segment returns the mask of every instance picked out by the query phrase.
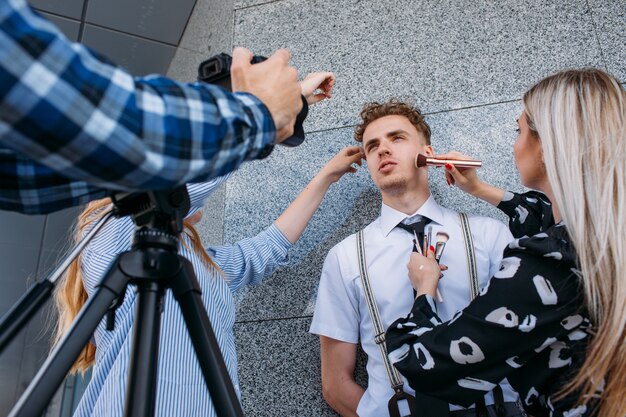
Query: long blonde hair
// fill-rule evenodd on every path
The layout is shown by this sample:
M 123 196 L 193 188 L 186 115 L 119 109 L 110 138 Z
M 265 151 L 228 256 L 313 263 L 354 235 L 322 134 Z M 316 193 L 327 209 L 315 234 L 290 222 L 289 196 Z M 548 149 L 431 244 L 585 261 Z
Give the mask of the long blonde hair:
M 81 268 L 81 256 L 71 263 L 66 273 L 55 291 L 54 298 L 56 308 L 58 312 L 58 321 L 53 343 L 57 344 L 69 329 L 80 310 L 87 300 L 88 295 L 83 283 Z M 76 221 L 74 235 L 77 242 L 81 239 L 86 229 L 106 213 L 111 206 L 111 200 L 107 198 L 89 203 Z M 193 225 L 185 220 L 184 224 L 185 228 L 183 233 L 187 235 L 192 244 L 193 250 L 199 255 L 201 260 L 207 267 L 216 271 L 221 274 L 220 270 L 204 249 L 199 235 Z M 71 369 L 71 373 L 79 372 L 84 373 L 95 361 L 96 346 L 90 341 L 83 349 Z M 185 240 L 181 239 L 181 243 L 190 249 Z
M 594 334 L 589 343 L 585 361 L 575 377 L 560 391 L 560 396 L 580 392 L 579 404 L 585 404 L 604 387 L 599 399 L 597 415 L 605 417 L 624 417 L 626 413 L 626 164 L 626 92 L 615 78 L 598 69 L 584 69 L 563 71 L 544 79 L 534 86 L 524 95 L 523 100 L 530 129 L 535 132 L 541 141 L 547 176 L 557 205 L 577 253 L 586 306 L 594 324 Z

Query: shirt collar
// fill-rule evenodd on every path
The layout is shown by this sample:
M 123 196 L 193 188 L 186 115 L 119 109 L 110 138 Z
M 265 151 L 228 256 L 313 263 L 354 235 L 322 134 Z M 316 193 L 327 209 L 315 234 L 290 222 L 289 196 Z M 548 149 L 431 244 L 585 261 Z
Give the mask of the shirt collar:
M 435 223 L 442 225 L 444 222 L 444 214 L 443 209 L 435 200 L 432 195 L 431 195 L 421 207 L 416 212 L 411 215 L 407 215 L 383 203 L 381 209 L 380 226 L 382 232 L 386 238 L 392 230 L 402 221 L 407 218 L 415 217 L 413 221 L 417 220 L 417 216 L 425 216 Z

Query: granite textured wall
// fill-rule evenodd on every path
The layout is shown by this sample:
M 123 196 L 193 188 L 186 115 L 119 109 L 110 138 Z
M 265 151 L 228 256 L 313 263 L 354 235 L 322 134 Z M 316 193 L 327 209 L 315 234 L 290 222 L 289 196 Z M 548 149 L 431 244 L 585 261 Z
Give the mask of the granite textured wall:
M 292 62 L 303 74 L 317 70 L 330 70 L 338 74 L 334 98 L 313 108 L 305 125 L 308 137 L 303 145 L 294 149 L 277 148 L 268 159 L 245 164 L 213 199 L 206 213 L 203 234 L 209 243 L 230 243 L 263 230 L 282 212 L 325 162 L 341 148 L 353 143 L 352 134 L 359 110 L 364 102 L 395 96 L 417 102 L 426 113 L 433 130 L 433 145 L 437 151 L 458 150 L 484 160 L 481 177 L 499 186 L 520 191 L 512 153 L 521 94 L 538 79 L 565 67 L 598 66 L 626 80 L 626 41 L 624 0 L 503 0 L 498 2 L 459 0 L 402 0 L 391 2 L 375 0 L 281 0 L 277 1 L 239 0 L 232 2 L 199 0 L 169 74 L 187 80 L 194 78 L 196 64 L 210 54 L 230 50 L 233 44 L 248 47 L 257 54 L 267 54 L 284 46 L 293 53 Z M 238 295 L 238 320 L 236 324 L 243 406 L 248 416 L 335 416 L 321 398 L 318 338 L 308 333 L 320 270 L 327 251 L 343 238 L 365 226 L 378 215 L 381 199 L 365 168 L 333 185 L 299 243 L 292 251 L 289 265 L 274 274 L 260 287 L 251 288 Z M 445 185 L 442 171 L 431 171 L 431 190 L 440 203 L 454 209 L 503 218 L 498 211 Z

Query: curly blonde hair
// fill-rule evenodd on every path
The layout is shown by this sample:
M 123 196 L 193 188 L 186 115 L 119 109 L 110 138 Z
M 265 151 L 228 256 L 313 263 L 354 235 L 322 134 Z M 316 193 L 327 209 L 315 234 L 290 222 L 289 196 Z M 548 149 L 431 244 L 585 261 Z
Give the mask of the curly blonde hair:
M 431 145 L 431 129 L 424 119 L 423 115 L 417 106 L 403 102 L 395 98 L 393 98 L 383 103 L 373 102 L 365 104 L 360 114 L 362 122 L 356 126 L 354 136 L 355 140 L 359 142 L 363 142 L 363 135 L 368 125 L 380 118 L 392 115 L 397 115 L 406 117 L 415 128 L 423 135 L 426 145 Z

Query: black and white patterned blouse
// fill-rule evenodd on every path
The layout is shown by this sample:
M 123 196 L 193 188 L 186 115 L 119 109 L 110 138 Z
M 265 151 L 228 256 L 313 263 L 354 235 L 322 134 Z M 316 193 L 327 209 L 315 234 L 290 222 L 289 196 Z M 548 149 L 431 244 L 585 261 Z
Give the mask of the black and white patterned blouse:
M 554 224 L 549 200 L 542 193 L 532 192 L 521 195 L 507 192 L 499 206 L 510 218 L 510 228 L 516 239 L 505 249 L 500 269 L 471 304 L 444 324 L 437 315 L 436 305 L 430 296 L 424 295 L 417 298 L 409 315 L 393 323 L 387 331 L 387 346 L 390 360 L 406 378 L 413 389 L 465 407 L 474 403 L 505 377 L 518 392 L 525 410 L 535 417 L 554 416 L 573 417 L 594 415 L 591 405 L 576 407 L 577 395 L 557 400 L 553 397 L 576 372 L 583 362 L 591 325 L 584 307 L 580 273 L 576 268 L 576 252 L 570 243 L 566 228 L 562 223 Z

